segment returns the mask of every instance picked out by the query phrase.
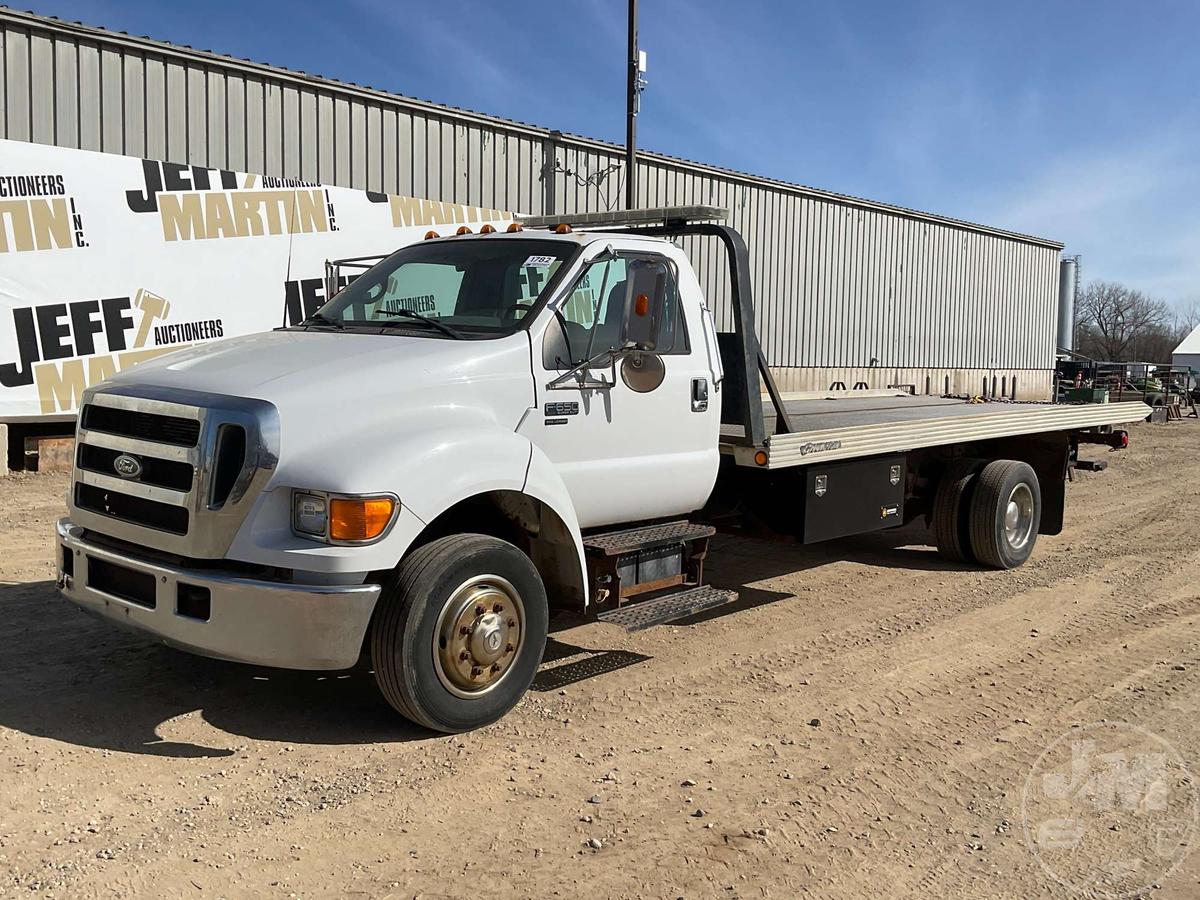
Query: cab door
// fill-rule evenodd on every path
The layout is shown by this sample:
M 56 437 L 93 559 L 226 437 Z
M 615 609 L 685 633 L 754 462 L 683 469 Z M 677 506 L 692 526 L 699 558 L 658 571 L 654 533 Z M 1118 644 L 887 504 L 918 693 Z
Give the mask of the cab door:
M 520 430 L 546 454 L 564 480 L 582 528 L 686 514 L 704 504 L 715 481 L 718 465 L 719 402 L 706 347 L 699 288 L 684 258 L 632 249 L 613 249 L 610 244 L 553 303 L 541 320 L 542 332 L 531 331 L 534 379 L 538 407 L 523 420 Z M 691 290 L 681 297 L 681 262 Z M 590 357 L 594 364 L 579 369 Z

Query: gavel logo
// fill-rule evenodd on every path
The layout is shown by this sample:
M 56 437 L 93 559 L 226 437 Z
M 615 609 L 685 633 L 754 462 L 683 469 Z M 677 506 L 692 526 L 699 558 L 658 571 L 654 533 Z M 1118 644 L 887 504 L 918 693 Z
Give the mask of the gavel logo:
M 134 348 L 140 348 L 144 346 L 149 336 L 151 327 L 155 321 L 166 319 L 170 310 L 170 302 L 165 298 L 144 289 L 139 289 L 134 298 L 134 305 L 142 312 L 134 342 Z

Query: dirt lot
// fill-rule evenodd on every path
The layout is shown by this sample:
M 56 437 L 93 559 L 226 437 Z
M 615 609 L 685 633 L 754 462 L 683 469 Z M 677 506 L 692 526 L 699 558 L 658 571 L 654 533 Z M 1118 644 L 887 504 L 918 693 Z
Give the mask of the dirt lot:
M 1045 749 L 1074 726 L 1103 721 L 1138 725 L 1200 768 L 1200 554 L 1195 525 L 1200 496 L 1200 424 L 1135 427 L 1130 450 L 1109 456 L 1113 466 L 1070 487 L 1066 533 L 1041 540 L 1032 562 L 1011 573 L 984 572 L 942 564 L 918 531 L 806 548 L 723 538 L 712 558 L 712 581 L 742 589 L 740 609 L 698 623 L 631 634 L 592 623 L 556 632 L 534 692 L 507 719 L 484 731 L 451 739 L 410 728 L 384 708 L 367 673 L 328 676 L 268 671 L 187 656 L 92 620 L 58 600 L 53 590 L 52 527 L 68 483 L 64 476 L 17 476 L 0 481 L 0 896 L 57 895 L 507 897 L 587 896 L 750 897 L 905 895 L 940 896 L 1062 896 L 1064 866 L 1087 876 L 1137 844 L 1149 823 L 1190 816 L 1191 781 L 1166 753 L 1169 802 L 1143 804 L 1141 816 L 1078 801 L 1094 833 L 1070 859 L 1038 857 L 1025 842 L 1027 780 Z M 1182 852 L 1173 836 L 1163 858 L 1143 871 L 1156 898 L 1200 895 L 1200 852 L 1159 877 Z

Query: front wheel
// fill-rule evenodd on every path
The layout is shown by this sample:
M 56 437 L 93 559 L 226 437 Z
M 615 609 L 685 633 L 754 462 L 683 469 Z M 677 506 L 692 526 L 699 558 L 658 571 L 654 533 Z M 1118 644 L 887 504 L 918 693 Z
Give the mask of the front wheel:
M 1022 564 L 1032 552 L 1040 526 L 1041 504 L 1040 486 L 1036 473 L 1027 463 L 1011 460 L 997 460 L 989 463 L 979 472 L 970 502 L 970 543 L 973 554 L 980 563 L 1002 569 L 1014 568 Z
M 371 634 L 371 656 L 377 683 L 388 702 L 405 717 L 434 730 L 451 733 L 479 728 L 500 718 L 518 702 L 531 684 L 544 651 L 548 622 L 547 600 L 542 580 L 529 558 L 510 543 L 486 535 L 464 534 L 441 538 L 417 549 L 400 564 L 384 585 Z

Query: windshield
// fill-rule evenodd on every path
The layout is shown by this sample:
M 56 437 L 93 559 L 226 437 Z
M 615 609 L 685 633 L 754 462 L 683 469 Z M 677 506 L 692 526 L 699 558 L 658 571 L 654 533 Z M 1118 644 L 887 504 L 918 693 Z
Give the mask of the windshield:
M 421 243 L 404 248 L 359 276 L 304 323 L 318 326 L 388 328 L 417 331 L 437 337 L 488 338 L 514 333 L 563 266 L 579 248 L 573 242 L 500 238 Z

